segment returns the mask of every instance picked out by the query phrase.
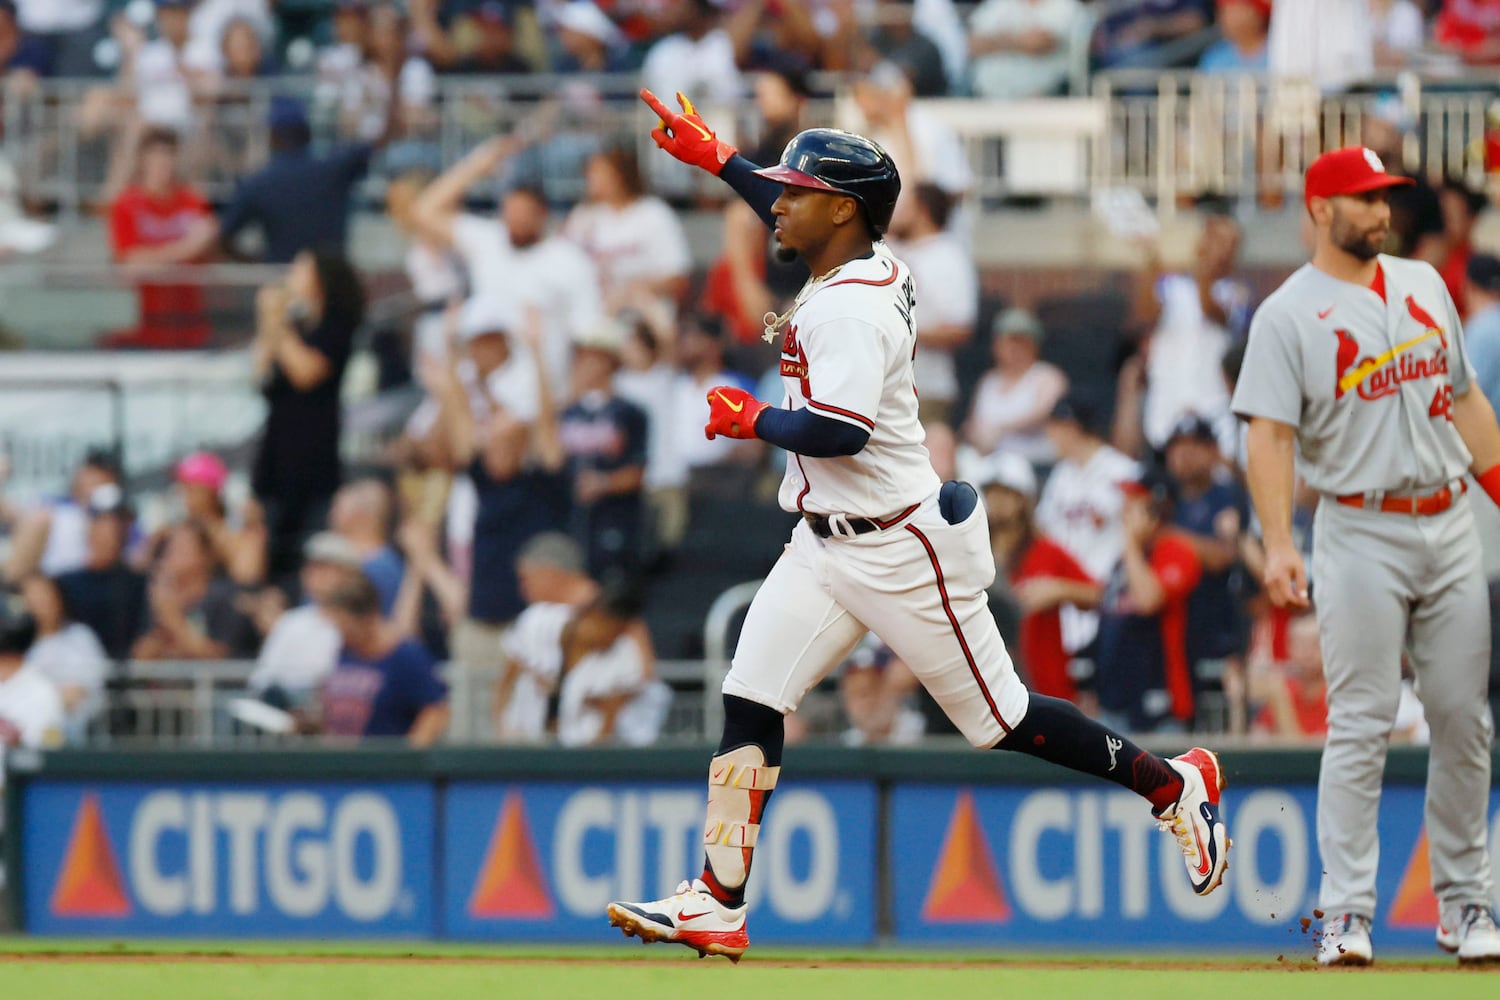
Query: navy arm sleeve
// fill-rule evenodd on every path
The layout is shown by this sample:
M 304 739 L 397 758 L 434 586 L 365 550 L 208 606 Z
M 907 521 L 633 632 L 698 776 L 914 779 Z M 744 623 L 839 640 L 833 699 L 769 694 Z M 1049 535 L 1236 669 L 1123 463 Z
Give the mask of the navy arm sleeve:
M 753 174 L 759 167 L 736 152 L 724 166 L 719 175 L 756 213 L 768 228 L 774 227 L 774 219 L 771 213 L 771 207 L 781 192 L 782 185 Z
M 816 458 L 851 456 L 863 449 L 870 437 L 869 432 L 859 426 L 837 419 L 813 413 L 806 409 L 795 410 L 771 407 L 762 412 L 755 425 L 756 435 L 763 440 L 800 455 Z

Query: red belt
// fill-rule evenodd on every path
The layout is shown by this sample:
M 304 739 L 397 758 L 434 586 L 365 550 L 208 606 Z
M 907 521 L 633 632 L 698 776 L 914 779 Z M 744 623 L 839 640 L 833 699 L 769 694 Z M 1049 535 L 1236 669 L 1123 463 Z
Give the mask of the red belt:
M 1365 509 L 1376 509 L 1382 512 L 1405 514 L 1411 516 L 1432 516 L 1442 513 L 1450 508 L 1458 497 L 1467 492 L 1467 482 L 1461 481 L 1457 491 L 1448 485 L 1436 492 L 1421 496 L 1382 497 L 1377 506 L 1368 507 L 1366 501 L 1367 494 L 1353 494 L 1337 496 L 1336 501 L 1343 505 Z

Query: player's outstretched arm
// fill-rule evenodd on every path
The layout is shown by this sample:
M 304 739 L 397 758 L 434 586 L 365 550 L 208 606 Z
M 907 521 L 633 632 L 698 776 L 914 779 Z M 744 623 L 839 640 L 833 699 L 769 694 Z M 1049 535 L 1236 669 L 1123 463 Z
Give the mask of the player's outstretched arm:
M 769 209 L 780 193 L 781 185 L 758 176 L 753 172 L 759 167 L 740 155 L 734 146 L 719 139 L 703 120 L 689 99 L 680 92 L 675 96 L 683 111 L 673 111 L 648 89 L 642 89 L 640 97 L 659 117 L 658 126 L 650 132 L 657 145 L 680 161 L 701 168 L 725 181 L 756 213 L 769 228 L 775 224 Z

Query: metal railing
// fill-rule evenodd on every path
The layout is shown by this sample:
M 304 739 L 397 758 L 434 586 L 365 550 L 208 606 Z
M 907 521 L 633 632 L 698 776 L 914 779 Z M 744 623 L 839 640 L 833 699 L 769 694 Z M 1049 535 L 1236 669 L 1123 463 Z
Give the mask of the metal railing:
M 122 743 L 145 743 L 164 746 L 227 746 L 317 740 L 313 737 L 271 735 L 236 721 L 229 708 L 233 701 L 251 695 L 247 684 L 256 664 L 252 661 L 129 661 L 118 664 L 106 690 L 105 704 L 88 729 L 87 746 L 105 746 Z M 493 743 L 491 692 L 499 678 L 498 670 L 448 664 L 440 668 L 450 687 L 450 704 L 453 714 L 446 740 L 455 743 Z M 661 740 L 699 740 L 708 731 L 698 687 L 706 675 L 703 661 L 660 660 L 655 663 L 656 676 L 668 684 L 674 695 L 661 731 Z

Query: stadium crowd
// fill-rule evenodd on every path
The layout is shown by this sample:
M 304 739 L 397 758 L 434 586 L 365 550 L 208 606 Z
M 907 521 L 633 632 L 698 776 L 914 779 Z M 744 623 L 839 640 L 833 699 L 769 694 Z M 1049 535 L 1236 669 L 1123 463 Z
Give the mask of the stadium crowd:
M 1307 32 L 1336 32 L 1335 7 L 1264 0 L 987 0 L 962 13 L 950 0 L 875 5 L 852 0 L 674 0 L 605 2 L 156 0 L 150 18 L 102 0 L 0 0 L 0 62 L 8 89 L 51 76 L 91 79 L 75 110 L 113 149 L 104 213 L 117 265 L 139 282 L 139 324 L 104 341 L 110 348 L 200 348 L 213 334 L 200 287 L 179 277 L 151 280 L 152 268 L 254 256 L 281 269 L 256 295 L 251 357 L 267 415 L 252 461 L 240 468 L 205 450 L 176 463 L 169 517 L 141 517 L 116 454 L 92 451 L 74 471 L 68 495 L 25 509 L 0 501 L 9 544 L 1 571 L 14 594 L 0 641 L 0 743 L 76 739 L 108 725 L 105 686 L 117 661 L 257 660 L 250 689 L 301 732 L 434 743 L 448 727 L 451 670 L 482 677 L 493 740 L 649 744 L 663 729 L 672 695 L 657 675 L 652 593 L 708 585 L 692 530 L 706 523 L 725 547 L 747 526 L 714 517 L 718 501 L 764 498 L 785 457 L 756 443 L 703 438 L 705 390 L 729 382 L 777 399 L 780 374 L 760 335 L 808 275 L 775 259 L 759 221 L 742 205 L 720 206 L 722 243 L 707 274 L 697 273 L 678 211 L 701 197 L 614 135 L 581 146 L 552 129 L 549 104 L 442 169 L 434 140 L 437 75 L 637 73 L 647 87 L 722 105 L 752 100 L 759 132 L 739 139 L 749 158 L 765 164 L 809 119 L 810 73 L 850 73 L 863 130 L 890 148 L 906 181 L 888 239 L 919 282 L 917 384 L 935 468 L 982 487 L 998 571 L 990 603 L 1027 683 L 1138 733 L 1204 730 L 1315 740 L 1326 726 L 1314 623 L 1270 611 L 1258 594 L 1259 549 L 1242 480 L 1243 437 L 1227 407 L 1256 295 L 1239 264 L 1240 226 L 1222 204 L 1202 205 L 1201 235 L 1185 268 L 1143 238 L 1112 385 L 1072 370 L 1033 303 L 988 296 L 973 252 L 974 184 L 958 136 L 912 101 L 942 95 L 1006 98 L 1066 93 L 1087 69 L 1194 67 L 1207 73 L 1302 71 Z M 395 368 L 421 398 L 375 468 L 343 468 L 341 382 L 365 335 L 369 281 L 348 259 L 351 194 L 376 169 L 414 302 Z M 1366 121 L 1367 144 L 1420 183 L 1393 193 L 1392 251 L 1439 266 L 1469 322 L 1469 344 L 1487 393 L 1500 393 L 1500 260 L 1472 248 L 1487 198 L 1403 161 L 1411 123 L 1388 101 Z M 900 743 L 949 728 L 903 665 L 872 639 L 788 734 Z M 1366 68 L 1395 69 L 1434 51 L 1474 64 L 1500 62 L 1500 3 L 1373 0 Z M 313 76 L 315 99 L 271 101 L 266 155 L 235 138 L 236 80 L 281 74 Z M 238 177 L 232 197 L 214 206 L 194 184 L 210 168 Z M 577 172 L 583 197 L 560 207 L 552 166 Z M 314 149 L 312 121 L 333 114 L 340 143 Z M 1305 539 L 1316 497 L 1302 495 L 1297 518 Z M 1408 728 L 1422 738 L 1415 693 Z

